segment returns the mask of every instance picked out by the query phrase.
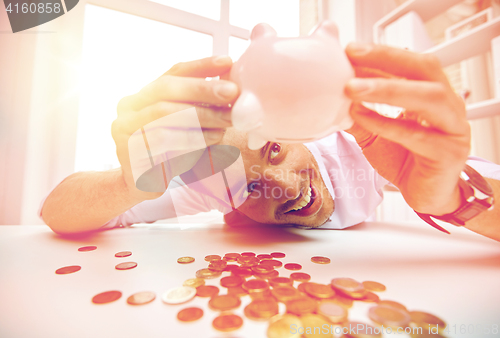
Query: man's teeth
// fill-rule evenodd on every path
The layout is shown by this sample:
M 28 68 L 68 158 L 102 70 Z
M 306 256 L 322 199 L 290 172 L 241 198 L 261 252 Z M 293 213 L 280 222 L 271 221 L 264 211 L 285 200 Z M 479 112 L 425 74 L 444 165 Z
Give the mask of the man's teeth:
M 311 198 L 311 194 L 312 192 L 311 187 L 309 187 L 307 192 L 303 199 L 296 208 L 295 208 L 290 211 L 296 211 L 301 209 L 307 205 L 310 202 Z

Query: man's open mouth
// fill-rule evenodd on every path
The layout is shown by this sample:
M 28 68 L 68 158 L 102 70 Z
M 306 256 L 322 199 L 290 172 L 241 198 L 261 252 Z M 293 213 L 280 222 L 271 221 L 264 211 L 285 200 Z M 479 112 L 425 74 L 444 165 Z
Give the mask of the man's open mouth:
M 305 193 L 300 195 L 299 199 L 301 199 L 288 211 L 284 214 L 304 217 L 305 216 L 310 216 L 318 211 L 322 204 L 322 200 L 321 196 L 318 192 L 317 189 L 311 181 L 309 186 Z

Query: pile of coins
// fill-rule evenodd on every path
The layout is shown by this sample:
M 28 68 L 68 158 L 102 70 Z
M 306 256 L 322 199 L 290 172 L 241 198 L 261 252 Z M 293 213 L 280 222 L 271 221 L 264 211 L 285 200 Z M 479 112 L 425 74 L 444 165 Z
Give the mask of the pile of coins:
M 232 332 L 242 327 L 244 321 L 242 317 L 232 312 L 242 305 L 241 297 L 250 297 L 251 301 L 243 310 L 244 316 L 250 320 L 268 322 L 267 336 L 271 338 L 314 337 L 335 337 L 350 338 L 380 338 L 391 330 L 401 330 L 413 338 L 422 337 L 442 337 L 447 324 L 438 317 L 428 313 L 419 311 L 410 311 L 403 305 L 394 301 L 380 299 L 376 292 L 383 292 L 386 288 L 383 284 L 372 281 L 359 282 L 350 278 L 332 278 L 330 285 L 311 282 L 311 276 L 303 272 L 296 272 L 302 269 L 302 265 L 295 263 L 284 263 L 278 259 L 286 258 L 285 253 L 278 252 L 257 255 L 251 252 L 228 253 L 223 256 L 215 255 L 206 256 L 207 267 L 195 272 L 195 277 L 185 280 L 183 285 L 166 291 L 161 297 L 165 304 L 183 304 L 196 297 L 207 298 L 209 308 L 220 313 L 211 323 L 215 329 L 222 332 Z M 372 324 L 350 321 L 349 312 L 355 302 L 373 303 L 367 314 Z M 178 312 L 177 317 L 180 322 L 193 322 L 203 317 L 204 311 L 198 307 L 187 307 Z M 152 302 L 156 297 L 154 292 L 144 291 L 133 294 L 126 299 L 129 305 L 142 305 Z M 119 300 L 123 294 L 119 291 L 113 290 L 100 293 L 92 298 L 93 304 L 104 304 Z M 57 269 L 56 274 L 69 274 L 79 271 L 82 267 L 74 265 Z M 118 270 L 128 270 L 137 267 L 136 262 L 124 262 L 114 266 Z M 315 255 L 310 261 L 317 264 L 329 264 L 331 259 Z M 219 285 L 227 291 L 222 295 L 218 286 L 205 284 L 205 280 L 220 278 Z M 176 261 L 180 264 L 190 264 L 196 260 L 192 257 L 181 257 Z M 129 250 L 115 253 L 115 257 L 122 258 L 132 255 Z M 289 277 L 280 276 L 278 271 L 281 267 L 292 272 Z M 81 252 L 96 251 L 96 246 L 88 246 L 77 249 Z M 285 313 L 280 313 L 279 303 L 285 304 L 286 309 Z M 230 274 L 222 277 L 224 271 Z
M 417 311 L 409 311 L 400 303 L 388 300 L 381 300 L 375 292 L 383 292 L 386 288 L 383 284 L 372 281 L 359 282 L 350 278 L 334 278 L 329 285 L 310 282 L 312 276 L 303 272 L 292 272 L 289 277 L 280 276 L 277 269 L 282 268 L 292 271 L 302 270 L 302 265 L 295 263 L 284 264 L 279 259 L 287 257 L 284 253 L 277 252 L 257 255 L 251 252 L 227 253 L 222 257 L 218 255 L 209 255 L 204 258 L 208 263 L 208 267 L 195 272 L 196 278 L 187 279 L 182 286 L 167 291 L 163 296 L 163 301 L 168 304 L 177 304 L 187 302 L 195 297 L 208 297 L 208 308 L 221 313 L 213 320 L 212 326 L 217 330 L 224 332 L 235 331 L 243 325 L 243 318 L 232 312 L 241 306 L 241 297 L 249 296 L 252 300 L 243 310 L 245 317 L 251 320 L 268 322 L 267 337 L 272 338 L 311 337 L 333 337 L 334 333 L 340 333 L 343 338 L 363 338 L 382 337 L 384 332 L 399 329 L 413 337 L 444 337 L 442 333 L 446 325 L 440 318 L 428 313 Z M 348 321 L 349 311 L 355 301 L 373 303 L 367 314 L 373 324 Z M 196 307 L 188 307 L 179 311 L 177 318 L 184 322 L 190 322 L 200 319 L 203 315 L 203 309 Z M 220 286 L 226 289 L 226 294 L 219 295 L 219 287 L 212 285 L 205 285 L 205 280 L 219 278 L 224 271 L 231 274 L 220 279 Z M 326 257 L 314 256 L 311 261 L 318 264 L 330 264 L 330 259 Z M 195 262 L 193 257 L 180 257 L 177 263 Z M 286 313 L 279 314 L 279 302 L 286 306 Z M 332 330 L 314 330 L 314 328 L 325 328 L 325 324 Z M 299 283 L 295 288 L 294 283 Z

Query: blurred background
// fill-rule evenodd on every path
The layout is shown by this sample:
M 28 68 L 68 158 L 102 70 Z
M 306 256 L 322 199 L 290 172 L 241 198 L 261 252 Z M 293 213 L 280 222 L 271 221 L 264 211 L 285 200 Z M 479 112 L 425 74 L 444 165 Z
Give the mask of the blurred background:
M 0 224 L 42 224 L 37 213 L 41 200 L 65 177 L 76 171 L 100 171 L 119 167 L 110 131 L 119 99 L 136 92 L 177 63 L 209 56 L 227 54 L 236 61 L 247 47 L 250 30 L 258 22 L 267 22 L 283 37 L 306 35 L 320 20 L 329 19 L 338 23 L 342 46 L 352 41 L 383 43 L 420 52 L 434 50 L 445 58 L 446 71 L 454 88 L 466 98 L 473 131 L 472 154 L 500 164 L 500 117 L 494 115 L 500 113 L 500 57 L 499 24 L 500 0 L 407 0 L 81 0 L 75 8 L 63 16 L 37 27 L 13 34 L 2 1 L 0 9 Z M 387 191 L 385 200 L 377 212 L 377 219 L 387 221 L 413 221 L 418 220 L 397 192 Z

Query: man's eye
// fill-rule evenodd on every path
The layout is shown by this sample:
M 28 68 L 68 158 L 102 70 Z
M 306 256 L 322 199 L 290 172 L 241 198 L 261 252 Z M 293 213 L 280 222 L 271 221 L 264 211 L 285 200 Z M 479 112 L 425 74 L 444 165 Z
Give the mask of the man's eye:
M 257 182 L 253 182 L 247 185 L 247 190 L 243 192 L 243 198 L 245 198 L 246 199 L 253 191 L 258 185 L 258 183 Z
M 275 158 L 279 153 L 281 150 L 281 145 L 278 143 L 273 143 L 270 150 L 270 155 L 269 155 L 271 160 Z

